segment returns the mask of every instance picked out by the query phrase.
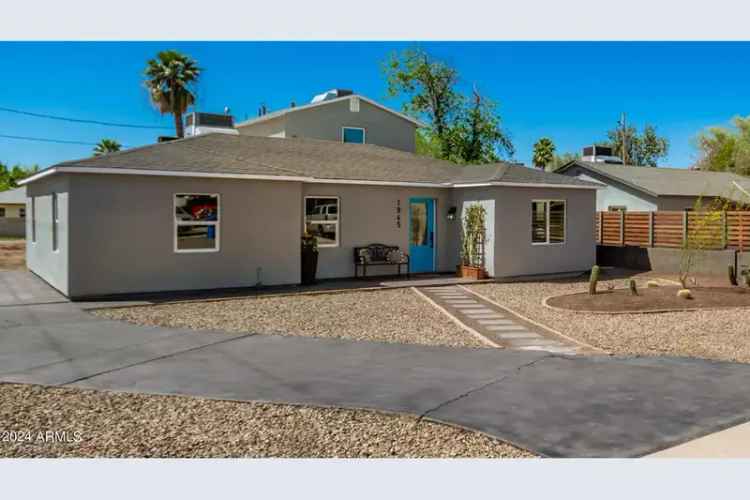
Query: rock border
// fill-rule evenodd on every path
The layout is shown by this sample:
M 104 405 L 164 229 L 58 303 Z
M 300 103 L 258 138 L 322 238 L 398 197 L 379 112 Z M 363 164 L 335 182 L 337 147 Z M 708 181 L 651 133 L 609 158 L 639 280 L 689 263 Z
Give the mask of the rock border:
M 635 315 L 642 314 L 655 314 L 679 312 L 694 312 L 718 310 L 746 309 L 750 309 L 750 306 L 731 306 L 709 307 L 675 308 L 654 309 L 646 310 L 621 310 L 609 311 L 587 310 L 578 310 L 560 307 L 549 304 L 548 300 L 559 297 L 563 297 L 578 294 L 563 294 L 561 295 L 555 295 L 544 297 L 541 302 L 543 306 L 552 310 L 563 312 L 588 314 L 611 315 L 622 315 L 631 314 Z M 618 290 L 624 290 L 623 287 Z

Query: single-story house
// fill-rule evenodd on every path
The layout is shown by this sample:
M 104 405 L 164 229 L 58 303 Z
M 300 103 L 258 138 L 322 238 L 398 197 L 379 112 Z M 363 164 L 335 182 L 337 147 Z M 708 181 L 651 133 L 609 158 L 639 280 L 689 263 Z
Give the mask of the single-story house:
M 78 298 L 124 293 L 290 284 L 300 283 L 300 238 L 305 229 L 319 238 L 318 278 L 341 278 L 355 276 L 353 248 L 374 243 L 396 245 L 411 255 L 411 272 L 453 272 L 459 260 L 462 211 L 472 203 L 481 203 L 487 210 L 486 266 L 490 276 L 501 277 L 587 270 L 595 263 L 594 211 L 597 185 L 568 176 L 544 172 L 509 163 L 478 166 L 462 166 L 381 146 L 320 140 L 260 137 L 247 135 L 207 134 L 54 165 L 27 179 L 27 262 L 29 269 L 69 297 Z M 381 273 L 396 271 L 382 265 Z
M 699 199 L 706 203 L 718 198 L 739 204 L 750 204 L 750 193 L 748 189 L 748 178 L 726 172 L 715 172 L 663 167 L 650 167 L 577 160 L 557 169 L 557 173 L 600 184 L 602 188 L 597 191 L 597 211 L 654 211 L 658 210 L 671 211 L 691 210 Z
M 21 187 L 0 192 L 0 236 L 9 237 L 16 237 L 23 238 L 25 234 L 25 228 L 26 224 L 24 219 L 26 214 L 26 187 Z

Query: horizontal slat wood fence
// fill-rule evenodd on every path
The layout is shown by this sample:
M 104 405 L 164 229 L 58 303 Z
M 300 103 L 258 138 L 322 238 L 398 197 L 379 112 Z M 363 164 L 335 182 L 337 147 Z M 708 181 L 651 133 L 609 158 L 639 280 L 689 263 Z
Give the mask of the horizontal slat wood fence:
M 743 251 L 750 250 L 750 211 L 702 212 L 664 211 L 652 212 L 597 212 L 595 223 L 598 244 L 608 246 L 624 246 L 682 248 L 686 240 L 706 249 L 737 249 Z

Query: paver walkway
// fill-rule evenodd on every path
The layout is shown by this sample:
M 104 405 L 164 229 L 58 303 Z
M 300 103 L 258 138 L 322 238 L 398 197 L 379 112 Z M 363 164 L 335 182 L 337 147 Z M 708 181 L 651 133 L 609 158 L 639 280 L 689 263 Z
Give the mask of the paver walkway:
M 538 326 L 532 324 L 520 318 L 508 310 L 500 307 L 458 286 L 429 286 L 418 288 L 421 292 L 441 308 L 460 322 L 496 344 L 505 348 L 516 349 L 526 351 L 543 351 L 561 354 L 575 354 L 579 352 L 579 346 Z

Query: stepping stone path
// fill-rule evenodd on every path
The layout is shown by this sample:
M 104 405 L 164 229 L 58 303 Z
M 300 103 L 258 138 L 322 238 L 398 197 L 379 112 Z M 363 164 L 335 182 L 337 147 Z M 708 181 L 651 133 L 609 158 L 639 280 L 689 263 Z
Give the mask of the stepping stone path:
M 445 310 L 461 323 L 471 328 L 488 339 L 505 348 L 532 351 L 545 351 L 556 353 L 573 355 L 578 353 L 579 346 L 563 338 L 546 331 L 519 318 L 514 314 L 457 286 L 433 286 L 431 287 L 419 287 L 420 291 Z

